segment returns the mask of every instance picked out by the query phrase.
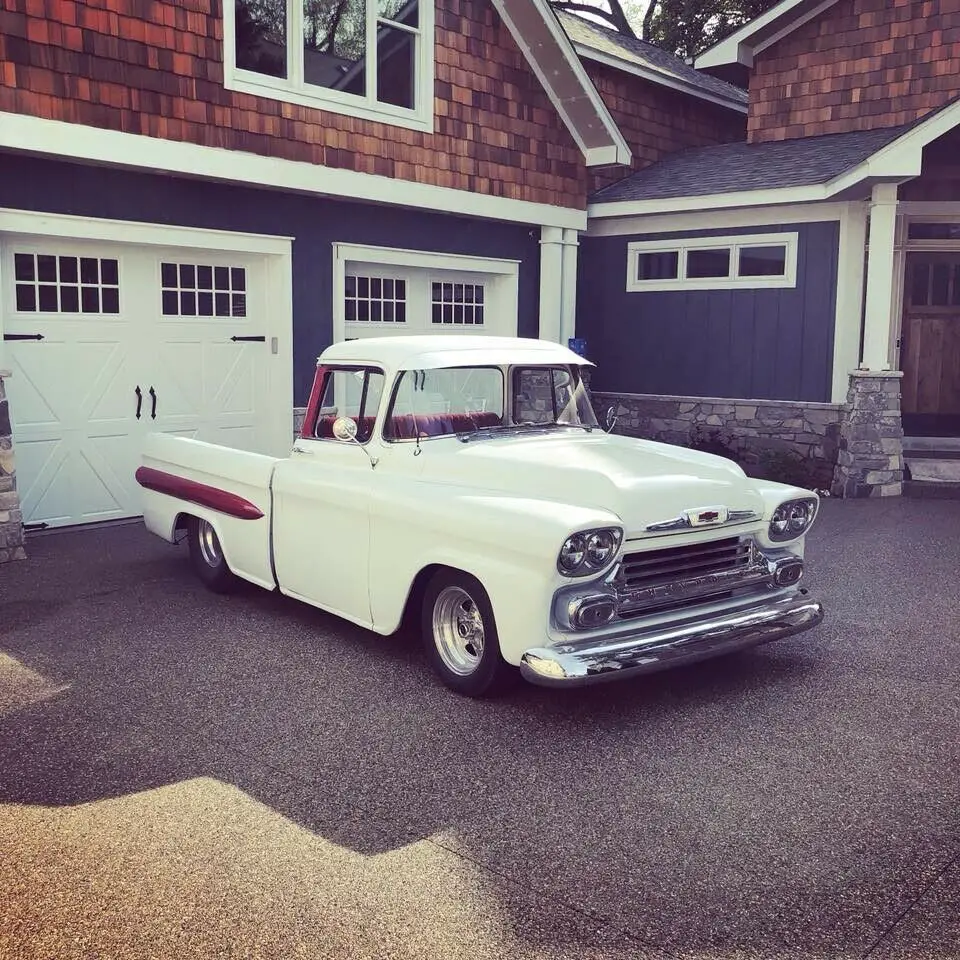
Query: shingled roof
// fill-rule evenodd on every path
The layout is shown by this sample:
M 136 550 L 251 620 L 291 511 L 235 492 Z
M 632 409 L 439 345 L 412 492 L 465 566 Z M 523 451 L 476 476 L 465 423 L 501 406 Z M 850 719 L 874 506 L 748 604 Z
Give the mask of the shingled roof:
M 712 99 L 727 102 L 732 107 L 745 111 L 748 101 L 747 91 L 695 69 L 679 57 L 649 43 L 626 35 L 568 12 L 554 8 L 557 17 L 569 38 L 581 54 L 589 56 L 589 51 L 620 61 L 626 67 L 640 68 L 654 82 L 659 81 L 675 87 L 687 88 L 694 94 L 707 95 Z
M 591 204 L 652 200 L 824 184 L 855 167 L 906 132 L 913 124 L 901 126 L 755 144 L 742 142 L 684 150 L 666 156 L 658 162 L 624 179 L 602 188 L 590 197 Z

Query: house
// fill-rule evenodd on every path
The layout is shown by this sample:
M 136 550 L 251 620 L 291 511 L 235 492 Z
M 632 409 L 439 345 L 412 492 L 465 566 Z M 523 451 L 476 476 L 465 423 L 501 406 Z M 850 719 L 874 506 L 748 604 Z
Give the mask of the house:
M 750 90 L 745 141 L 680 150 L 591 194 L 582 248 L 578 330 L 589 328 L 590 357 L 598 362 L 598 402 L 617 404 L 623 423 L 644 433 L 685 439 L 692 427 L 725 435 L 735 443 L 773 440 L 814 456 L 825 468 L 823 484 L 844 497 L 898 494 L 903 490 L 905 448 L 944 445 L 960 434 L 960 189 L 956 159 L 960 138 L 960 8 L 943 0 L 785 0 L 697 58 L 695 68 Z
M 554 11 L 545 0 L 386 0 L 310 6 L 303 18 L 281 0 L 19 0 L 0 9 L 0 529 L 0 557 L 22 553 L 21 525 L 60 526 L 123 518 L 139 513 L 133 473 L 143 433 L 159 430 L 283 454 L 305 403 L 316 356 L 332 341 L 375 334 L 450 330 L 569 339 L 575 331 L 578 250 L 588 225 L 587 196 L 676 150 L 743 140 L 747 113 L 745 92 L 643 44 Z

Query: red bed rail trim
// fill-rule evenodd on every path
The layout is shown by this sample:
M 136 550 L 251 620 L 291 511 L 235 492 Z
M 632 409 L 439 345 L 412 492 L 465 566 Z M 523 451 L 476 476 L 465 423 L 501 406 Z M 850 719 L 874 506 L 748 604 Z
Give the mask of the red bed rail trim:
M 145 488 L 197 504 L 239 519 L 254 520 L 262 518 L 264 514 L 255 504 L 236 494 L 153 468 L 141 466 L 137 469 L 135 477 L 139 485 Z

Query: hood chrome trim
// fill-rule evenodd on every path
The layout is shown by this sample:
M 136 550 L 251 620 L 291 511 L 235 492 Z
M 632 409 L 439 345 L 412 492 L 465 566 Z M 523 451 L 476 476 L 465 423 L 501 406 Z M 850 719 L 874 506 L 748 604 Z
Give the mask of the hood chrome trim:
M 712 528 L 747 522 L 759 519 L 761 515 L 757 512 L 752 510 L 729 510 L 725 507 L 703 507 L 687 510 L 679 517 L 650 524 L 645 527 L 646 532 L 655 532 L 708 527 Z

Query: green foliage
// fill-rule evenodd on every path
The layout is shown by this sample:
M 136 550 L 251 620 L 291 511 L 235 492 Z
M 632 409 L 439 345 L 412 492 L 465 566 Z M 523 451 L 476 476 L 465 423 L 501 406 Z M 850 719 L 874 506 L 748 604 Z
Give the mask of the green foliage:
M 685 58 L 694 57 L 710 46 L 720 41 L 748 22 L 772 8 L 778 0 L 650 0 L 643 19 L 642 38 Z

